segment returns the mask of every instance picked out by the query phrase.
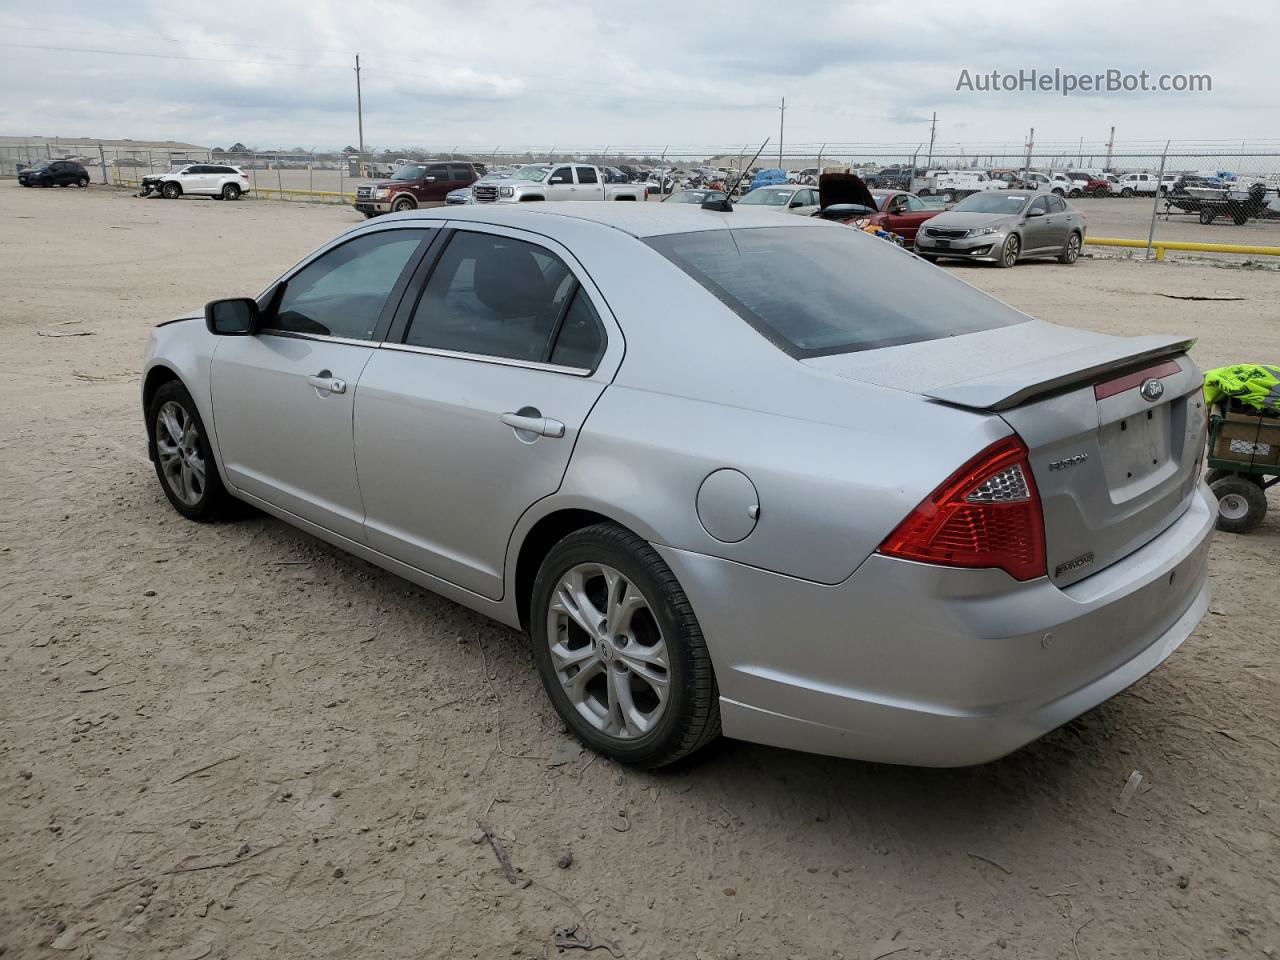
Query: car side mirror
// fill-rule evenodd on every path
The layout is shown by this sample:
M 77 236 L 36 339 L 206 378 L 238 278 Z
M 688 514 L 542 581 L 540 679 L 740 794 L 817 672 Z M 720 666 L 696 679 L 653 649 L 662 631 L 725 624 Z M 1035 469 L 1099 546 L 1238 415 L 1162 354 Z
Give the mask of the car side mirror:
M 1027 217 L 1037 217 L 1045 215 L 1045 211 L 1041 209 L 1028 210 Z
M 257 302 L 250 298 L 229 298 L 209 302 L 205 308 L 206 326 L 211 334 L 226 336 L 250 336 L 256 332 L 260 315 Z
M 796 208 L 800 207 L 804 205 L 802 201 L 798 199 L 793 199 L 788 206 L 791 208 Z

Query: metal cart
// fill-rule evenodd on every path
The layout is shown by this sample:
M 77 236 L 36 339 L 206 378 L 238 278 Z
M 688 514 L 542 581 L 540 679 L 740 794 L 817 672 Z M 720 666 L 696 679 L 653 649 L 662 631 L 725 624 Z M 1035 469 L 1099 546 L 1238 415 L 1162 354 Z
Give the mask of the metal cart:
M 1257 414 L 1237 408 L 1215 406 L 1210 414 L 1206 479 L 1218 499 L 1219 512 L 1217 524 L 1219 530 L 1236 533 L 1247 533 L 1259 525 L 1267 513 L 1266 490 L 1280 482 L 1280 417 Z

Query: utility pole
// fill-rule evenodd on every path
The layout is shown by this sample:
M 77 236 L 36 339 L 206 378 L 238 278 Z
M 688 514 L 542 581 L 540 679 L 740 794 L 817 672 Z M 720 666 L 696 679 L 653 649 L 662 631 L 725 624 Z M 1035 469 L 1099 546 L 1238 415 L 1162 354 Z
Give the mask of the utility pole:
M 362 155 L 365 151 L 363 132 L 362 96 L 360 75 L 361 71 L 359 54 L 355 54 L 355 69 L 357 93 L 358 125 L 359 150 Z
M 1029 171 L 1031 167 L 1031 163 L 1034 143 L 1034 127 L 1031 127 L 1029 133 L 1026 146 L 1026 158 L 1024 167 L 1024 171 Z
M 929 145 L 928 156 L 926 167 L 931 169 L 932 165 L 932 154 L 935 142 L 937 116 L 935 110 L 932 115 L 930 139 Z
M 785 103 L 785 97 L 782 97 L 780 108 L 780 122 L 779 143 L 778 164 L 779 168 L 783 168 L 783 136 L 786 106 Z
M 1110 133 L 1107 148 L 1105 165 L 1104 170 L 1109 172 L 1112 168 L 1112 162 L 1115 128 L 1113 124 L 1110 129 Z

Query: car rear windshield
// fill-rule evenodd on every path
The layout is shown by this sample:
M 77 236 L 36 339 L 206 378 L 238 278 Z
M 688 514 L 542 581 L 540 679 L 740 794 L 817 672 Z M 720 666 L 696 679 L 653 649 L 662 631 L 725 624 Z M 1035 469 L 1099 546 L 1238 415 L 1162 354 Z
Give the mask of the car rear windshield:
M 1030 318 L 894 245 L 855 229 L 833 226 L 766 227 L 694 232 L 652 237 L 644 242 L 684 271 L 780 349 L 798 359 L 878 348 L 965 334 L 1025 322 Z

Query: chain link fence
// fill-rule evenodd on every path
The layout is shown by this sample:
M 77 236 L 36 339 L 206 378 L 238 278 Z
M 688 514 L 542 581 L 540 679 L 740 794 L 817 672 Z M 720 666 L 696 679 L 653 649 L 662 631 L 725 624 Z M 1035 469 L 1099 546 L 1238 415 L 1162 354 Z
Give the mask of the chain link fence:
M 1272 255 L 1280 248 L 1280 146 L 1268 143 L 1254 149 L 1189 144 L 1117 151 L 1105 144 L 1041 147 L 935 150 L 899 145 L 858 149 L 852 144 L 798 144 L 783 153 L 766 151 L 756 158 L 757 146 L 681 148 L 610 147 L 432 148 L 408 148 L 371 153 L 249 150 L 235 152 L 176 144 L 107 145 L 91 141 L 14 143 L 0 145 L 0 177 L 15 177 L 19 169 L 49 160 L 74 159 L 86 166 L 94 182 L 135 189 L 144 176 L 190 163 L 225 164 L 241 168 L 250 177 L 250 200 L 352 203 L 358 185 L 392 176 L 401 164 L 430 159 L 480 162 L 491 168 L 537 162 L 578 161 L 618 167 L 640 176 L 660 174 L 678 180 L 687 172 L 710 169 L 730 178 L 751 169 L 781 166 L 799 179 L 814 179 L 822 171 L 850 170 L 861 175 L 873 186 L 899 188 L 948 200 L 976 188 L 1051 189 L 1065 194 L 1087 217 L 1090 240 L 1124 255 L 1163 258 L 1169 250 L 1181 256 Z M 1217 244 L 1241 248 L 1233 251 L 1210 249 Z M 948 193 L 947 183 L 965 186 Z

